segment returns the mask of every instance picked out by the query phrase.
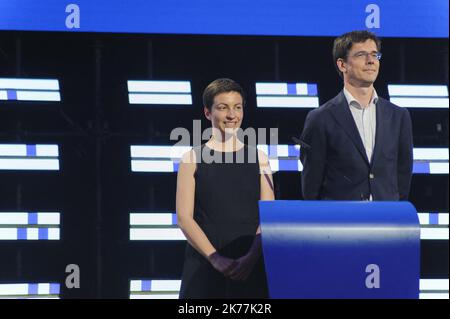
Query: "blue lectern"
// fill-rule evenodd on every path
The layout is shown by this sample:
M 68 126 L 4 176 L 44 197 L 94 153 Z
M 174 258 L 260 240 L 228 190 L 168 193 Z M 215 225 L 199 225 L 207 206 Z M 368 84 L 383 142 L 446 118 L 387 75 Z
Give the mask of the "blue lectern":
M 420 252 L 420 231 L 417 213 L 413 205 L 408 202 L 367 202 L 331 201 L 259 201 L 263 250 L 271 298 L 419 298 Z

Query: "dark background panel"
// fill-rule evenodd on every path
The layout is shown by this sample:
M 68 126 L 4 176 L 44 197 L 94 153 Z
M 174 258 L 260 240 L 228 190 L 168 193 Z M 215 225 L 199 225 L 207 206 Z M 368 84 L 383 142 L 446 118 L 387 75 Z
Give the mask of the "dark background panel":
M 129 212 L 173 212 L 175 208 L 176 174 L 166 173 L 132 173 L 130 166 L 130 144 L 171 145 L 170 132 L 177 127 L 184 127 L 192 133 L 192 119 L 201 120 L 203 130 L 210 125 L 203 117 L 202 93 L 207 84 L 218 77 L 230 77 L 239 82 L 247 93 L 243 128 L 279 128 L 279 144 L 293 144 L 292 138 L 302 131 L 308 109 L 256 109 L 255 82 L 300 82 L 317 83 L 321 104 L 341 91 L 342 83 L 334 68 L 331 53 L 333 37 L 266 37 L 198 36 L 25 32 L 0 32 L 0 77 L 58 78 L 60 82 L 62 103 L 1 101 L 0 106 L 0 143 L 52 143 L 60 145 L 61 170 L 57 172 L 40 172 L 0 171 L 0 211 L 55 210 L 61 212 L 61 242 L 0 242 L 0 282 L 59 281 L 62 285 L 61 295 L 65 298 L 127 298 L 130 278 L 178 279 L 182 271 L 185 242 L 130 242 L 129 237 Z M 448 39 L 400 39 L 383 39 L 381 72 L 375 86 L 380 96 L 388 97 L 387 84 L 448 84 Z M 126 80 L 191 80 L 193 107 L 129 105 Z M 411 109 L 415 147 L 448 147 L 448 110 Z M 410 200 L 419 211 L 448 211 L 448 175 L 413 175 Z M 448 278 L 448 241 L 422 241 L 421 278 Z M 293 172 L 279 172 L 274 175 L 276 199 L 301 199 L 300 174 Z M 65 265 L 79 264 L 81 272 L 81 289 L 64 289 Z

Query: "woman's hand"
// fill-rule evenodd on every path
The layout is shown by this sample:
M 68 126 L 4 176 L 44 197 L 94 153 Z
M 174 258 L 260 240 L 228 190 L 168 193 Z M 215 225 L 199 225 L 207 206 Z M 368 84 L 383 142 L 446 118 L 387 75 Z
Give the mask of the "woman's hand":
M 230 271 L 229 275 L 230 279 L 238 281 L 242 281 L 246 280 L 251 273 L 258 259 L 258 256 L 254 254 L 250 253 L 249 253 L 245 255 L 236 260 L 236 266 Z
M 236 267 L 237 263 L 237 261 L 235 260 L 221 255 L 216 251 L 208 256 L 208 260 L 214 268 L 225 276 L 228 277 L 230 276 L 230 272 Z

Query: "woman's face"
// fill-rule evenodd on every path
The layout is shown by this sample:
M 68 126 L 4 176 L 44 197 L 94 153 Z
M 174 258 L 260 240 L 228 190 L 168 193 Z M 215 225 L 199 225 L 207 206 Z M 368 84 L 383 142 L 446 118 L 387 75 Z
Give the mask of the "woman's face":
M 214 97 L 214 101 L 210 112 L 205 106 L 204 111 L 206 118 L 210 120 L 213 128 L 219 129 L 223 133 L 234 133 L 241 125 L 243 117 L 243 100 L 241 95 L 238 92 L 232 91 L 219 94 Z

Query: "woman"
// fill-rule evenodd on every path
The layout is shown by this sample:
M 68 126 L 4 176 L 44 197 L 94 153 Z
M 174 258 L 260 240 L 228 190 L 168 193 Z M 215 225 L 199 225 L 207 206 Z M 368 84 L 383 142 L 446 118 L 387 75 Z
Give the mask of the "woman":
M 244 93 L 239 84 L 229 79 L 217 79 L 208 85 L 203 94 L 204 112 L 207 119 L 211 121 L 213 132 L 210 140 L 200 147 L 195 148 L 183 156 L 178 171 L 176 205 L 178 224 L 188 240 L 179 298 L 268 298 L 267 286 L 261 247 L 258 200 L 274 200 L 272 176 L 267 156 L 255 147 L 244 145 L 237 137 L 236 133 L 242 122 L 244 111 Z

